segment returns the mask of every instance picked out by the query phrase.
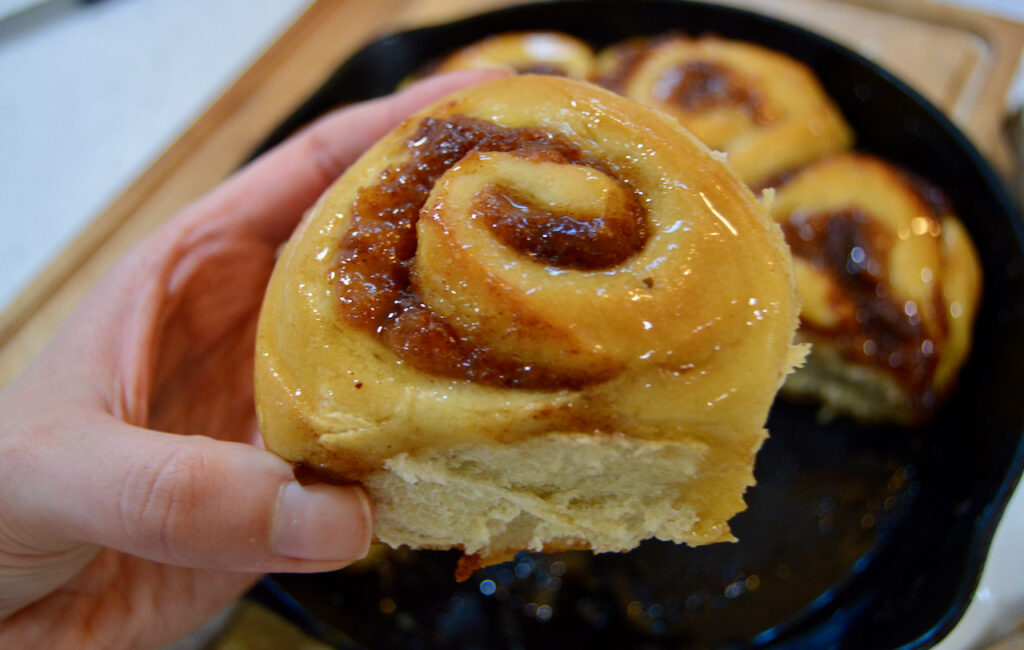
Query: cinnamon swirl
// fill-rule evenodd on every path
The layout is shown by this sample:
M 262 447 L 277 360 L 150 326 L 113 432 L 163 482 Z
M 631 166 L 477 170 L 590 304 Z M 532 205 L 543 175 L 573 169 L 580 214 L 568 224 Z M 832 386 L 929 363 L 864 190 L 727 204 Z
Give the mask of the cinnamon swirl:
M 463 91 L 412 117 L 370 150 L 325 193 L 288 243 L 274 272 L 260 318 L 256 378 L 258 412 L 267 447 L 324 479 L 363 482 L 376 502 L 376 536 L 392 546 L 463 549 L 463 573 L 525 549 L 627 550 L 649 536 L 695 545 L 732 539 L 727 521 L 741 509 L 773 395 L 803 351 L 791 345 L 798 319 L 790 255 L 780 230 L 753 195 L 720 160 L 670 118 L 596 87 L 558 77 L 523 75 Z
M 731 165 L 743 181 L 756 190 L 768 186 L 784 174 L 823 155 L 848 149 L 852 142 L 852 132 L 809 68 L 787 55 L 750 43 L 709 36 L 693 38 L 675 34 L 635 38 L 609 47 L 598 55 L 596 82 L 674 117 L 709 147 L 726 152 Z
M 802 306 L 800 339 L 814 343 L 807 365 L 788 379 L 783 393 L 797 397 L 815 397 L 831 412 L 848 413 L 863 420 L 911 423 L 926 421 L 954 384 L 956 374 L 970 350 L 973 321 L 979 305 L 981 289 L 980 263 L 970 237 L 939 190 L 875 157 L 864 154 L 840 154 L 822 160 L 802 170 L 779 188 L 771 213 L 782 226 L 793 253 Z

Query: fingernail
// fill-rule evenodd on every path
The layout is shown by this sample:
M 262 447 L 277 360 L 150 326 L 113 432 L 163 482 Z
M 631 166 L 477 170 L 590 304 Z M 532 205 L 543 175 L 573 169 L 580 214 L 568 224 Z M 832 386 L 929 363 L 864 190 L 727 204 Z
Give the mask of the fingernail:
M 272 522 L 270 543 L 273 551 L 282 556 L 300 559 L 326 561 L 354 561 L 366 555 L 371 541 L 372 519 L 369 501 L 363 489 L 355 486 L 338 486 L 322 484 L 303 486 L 293 480 L 279 490 L 277 505 Z

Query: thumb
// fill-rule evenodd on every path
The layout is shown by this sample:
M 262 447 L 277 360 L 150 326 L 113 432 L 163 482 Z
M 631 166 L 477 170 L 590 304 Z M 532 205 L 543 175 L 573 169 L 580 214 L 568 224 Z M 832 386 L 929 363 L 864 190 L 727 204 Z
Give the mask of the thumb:
M 155 432 L 127 425 L 108 417 L 94 416 L 91 421 L 76 420 L 72 427 L 23 437 L 33 443 L 18 449 L 17 480 L 4 482 L 5 498 L 30 530 L 44 532 L 53 541 L 88 542 L 159 562 L 181 566 L 254 572 L 317 571 L 339 568 L 366 555 L 372 534 L 372 513 L 367 496 L 361 487 L 326 485 L 300 486 L 293 478 L 290 465 L 268 452 L 245 444 Z M 75 458 L 75 463 L 62 462 L 62 458 Z

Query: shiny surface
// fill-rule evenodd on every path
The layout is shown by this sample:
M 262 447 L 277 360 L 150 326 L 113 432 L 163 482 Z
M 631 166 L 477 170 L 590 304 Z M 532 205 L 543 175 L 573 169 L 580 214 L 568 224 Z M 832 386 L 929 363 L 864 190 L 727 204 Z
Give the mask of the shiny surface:
M 398 451 L 446 447 L 469 441 L 512 442 L 547 432 L 620 432 L 641 439 L 691 439 L 711 443 L 704 459 L 709 472 L 730 484 L 747 485 L 750 469 L 733 463 L 734 454 L 749 458 L 761 442 L 766 411 L 791 360 L 790 342 L 796 318 L 790 261 L 780 232 L 751 193 L 700 144 L 669 119 L 605 91 L 554 77 L 522 76 L 471 89 L 414 117 L 377 145 L 326 193 L 281 256 L 261 315 L 256 378 L 263 429 L 269 447 L 288 458 L 326 466 L 357 479 Z M 486 120 L 485 134 L 510 135 L 516 147 L 524 134 L 549 134 L 572 145 L 560 154 L 549 142 L 524 159 L 502 160 L 497 168 L 473 152 L 438 176 L 416 224 L 415 255 L 408 268 L 419 300 L 459 333 L 487 346 L 489 354 L 563 372 L 598 372 L 604 381 L 575 385 L 497 390 L 489 383 L 423 371 L 376 342 L 376 332 L 338 320 L 336 250 L 344 257 L 361 192 L 373 197 L 382 172 L 420 159 L 408 148 L 427 114 L 439 124 Z M 496 237 L 486 219 L 472 218 L 479 192 L 499 183 L 542 200 L 554 188 L 562 206 L 586 206 L 595 200 L 588 183 L 575 183 L 580 172 L 606 190 L 608 173 L 632 186 L 645 213 L 649 236 L 642 248 L 611 269 L 570 269 L 539 260 Z M 706 515 L 692 533 L 692 542 L 727 536 L 720 523 L 742 507 L 741 489 L 700 496 Z M 585 165 L 557 162 L 577 156 Z
M 802 297 L 804 334 L 808 339 L 837 351 L 846 362 L 858 364 L 893 378 L 906 394 L 905 419 L 927 419 L 954 383 L 957 370 L 965 360 L 982 291 L 980 267 L 976 252 L 954 213 L 942 192 L 880 159 L 862 154 L 838 154 L 808 166 L 778 187 L 771 213 L 782 224 L 797 261 L 797 277 Z
M 557 270 L 601 270 L 616 266 L 641 250 L 646 238 L 646 219 L 630 189 L 600 170 L 602 162 L 586 159 L 579 150 L 557 135 L 533 129 L 511 129 L 456 114 L 446 120 L 425 119 L 407 140 L 408 160 L 382 171 L 380 182 L 360 189 L 350 209 L 350 222 L 339 248 L 336 266 L 328 273 L 338 293 L 340 316 L 354 325 L 375 333 L 398 357 L 421 371 L 490 385 L 540 389 L 575 387 L 609 379 L 609 363 L 562 372 L 556 359 L 538 360 L 526 355 L 501 354 L 476 332 L 478 323 L 461 319 L 449 320 L 422 301 L 431 299 L 420 290 L 431 270 L 418 263 L 418 228 L 430 229 L 429 221 L 439 222 L 444 237 L 450 238 L 462 218 L 478 224 L 511 250 Z M 452 185 L 470 183 L 468 204 L 451 205 Z M 511 304 L 506 307 L 513 322 L 529 323 L 529 316 Z M 549 196 L 558 215 L 535 206 Z M 531 188 L 531 176 L 542 176 L 546 183 Z M 596 206 L 600 214 L 573 218 L 575 213 L 592 211 Z M 617 197 L 608 211 L 607 194 Z M 585 199 L 574 203 L 563 200 L 568 196 Z M 626 231 L 634 232 L 632 239 L 620 237 Z M 430 255 L 433 248 L 424 246 L 424 256 Z
M 356 82 L 361 93 L 383 93 L 422 59 L 490 33 L 540 24 L 573 32 L 599 46 L 636 34 L 661 32 L 667 24 L 758 41 L 810 63 L 857 132 L 860 148 L 886 156 L 943 186 L 981 251 L 988 288 L 978 321 L 980 335 L 960 388 L 933 427 L 908 434 L 897 429 L 860 427 L 841 421 L 822 427 L 811 410 L 789 407 L 775 410 L 769 425 L 777 432 L 766 444 L 758 470 L 758 486 L 749 492 L 750 508 L 736 524 L 740 544 L 645 556 L 602 556 L 583 573 L 593 577 L 566 595 L 575 615 L 599 626 L 593 629 L 595 647 L 645 643 L 653 647 L 696 647 L 733 642 L 742 646 L 875 648 L 932 646 L 951 629 L 968 604 L 993 530 L 1024 462 L 1021 446 L 1022 405 L 1011 387 L 1023 383 L 1019 361 L 1024 351 L 1024 263 L 1015 212 L 982 160 L 944 117 L 871 64 L 806 32 L 741 12 L 690 4 L 649 2 L 645 6 L 579 2 L 563 5 L 555 15 L 542 7 L 511 11 L 381 41 L 354 57 L 308 106 L 305 115 L 351 97 Z M 336 575 L 286 578 L 290 593 L 318 617 L 316 628 L 346 629 L 355 634 L 380 632 L 371 643 L 472 645 L 496 626 L 509 634 L 492 645 L 520 643 L 523 630 L 558 648 L 557 627 L 566 624 L 570 634 L 578 632 L 560 609 L 537 616 L 545 603 L 521 597 L 478 609 L 461 592 L 454 601 L 443 595 L 436 571 L 446 571 L 443 559 L 426 553 L 407 564 L 392 565 L 381 581 Z M 433 607 L 412 620 L 392 589 L 434 584 Z M 610 598 L 604 584 L 671 590 L 688 598 L 677 602 Z M 493 598 L 508 588 L 496 575 L 478 589 L 481 597 Z M 652 615 L 689 621 L 670 639 Z M 368 601 L 367 593 L 379 595 L 382 608 L 369 607 L 352 619 L 343 610 Z M 709 605 L 689 618 L 686 603 Z M 649 629 L 625 624 L 632 619 L 651 622 Z
M 597 81 L 631 98 L 670 114 L 710 147 L 725 152 L 738 175 L 754 189 L 771 185 L 774 179 L 819 156 L 850 147 L 853 134 L 808 67 L 781 52 L 750 43 L 713 36 L 690 37 L 665 29 L 652 37 L 639 37 L 615 44 L 599 52 Z
M 304 0 L 224 1 L 214 4 L 181 2 L 177 0 L 148 0 L 144 3 L 112 1 L 85 6 L 58 23 L 5 42 L 0 63 L 0 76 L 19 92 L 5 95 L 0 108 L 4 115 L 3 150 L 22 163 L 4 168 L 3 214 L 31 216 L 0 220 L 0 302 L 8 303 L 102 208 L 105 203 L 145 169 L 155 155 L 210 103 L 211 98 L 307 4 Z M 1013 515 L 1001 527 L 976 609 L 957 628 L 947 647 L 957 650 L 993 639 L 991 630 L 1009 630 L 1024 610 L 1023 567 L 1018 549 L 1024 547 L 1024 494 L 1016 495 Z M 947 4 L 960 5 L 1024 20 L 1024 5 L 1017 0 L 946 0 Z M 1022 86 L 1009 101 L 1010 109 L 1020 104 Z M 75 97 L 75 110 L 67 111 L 66 97 Z M 193 641 L 187 648 L 205 647 L 205 643 Z M 230 30 L 231 38 L 216 37 Z

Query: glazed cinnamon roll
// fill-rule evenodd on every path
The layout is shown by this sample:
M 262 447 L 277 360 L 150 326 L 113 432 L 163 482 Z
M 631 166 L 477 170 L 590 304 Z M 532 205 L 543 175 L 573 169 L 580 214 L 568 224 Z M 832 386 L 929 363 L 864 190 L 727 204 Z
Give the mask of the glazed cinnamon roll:
M 877 158 L 863 154 L 841 154 L 821 160 L 801 171 L 779 188 L 771 213 L 783 228 L 793 253 L 802 306 L 800 338 L 814 344 L 807 365 L 789 378 L 783 392 L 789 396 L 819 398 L 828 412 L 848 413 L 865 421 L 925 422 L 951 388 L 970 350 L 972 328 L 981 293 L 981 273 L 977 254 L 967 233 L 940 191 Z
M 729 162 L 742 180 L 756 190 L 771 185 L 783 175 L 827 153 L 845 150 L 852 144 L 852 132 L 809 68 L 784 54 L 754 44 L 708 36 L 697 38 L 671 34 L 631 39 L 600 52 L 595 80 L 604 86 L 675 117 L 709 147 L 728 153 Z
M 494 35 L 466 46 L 447 56 L 437 67 L 437 72 L 502 65 L 509 66 L 521 73 L 548 74 L 583 80 L 592 74 L 595 60 L 594 53 L 589 45 L 567 34 L 551 31 L 532 31 L 528 32 L 510 32 Z
M 584 548 L 610 552 L 632 548 L 647 536 L 695 545 L 732 539 L 727 521 L 741 509 L 772 397 L 802 351 L 792 345 L 798 312 L 789 253 L 777 224 L 733 173 L 673 120 L 599 88 L 557 77 L 525 75 L 468 89 L 415 115 L 370 150 L 326 192 L 287 245 L 276 267 L 260 317 L 256 379 L 258 411 L 267 447 L 324 479 L 365 483 L 375 503 L 377 537 L 390 545 L 464 550 L 463 574 L 520 550 Z

